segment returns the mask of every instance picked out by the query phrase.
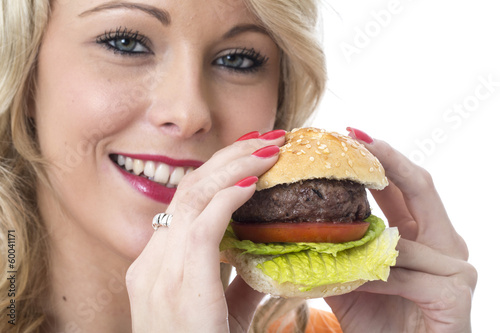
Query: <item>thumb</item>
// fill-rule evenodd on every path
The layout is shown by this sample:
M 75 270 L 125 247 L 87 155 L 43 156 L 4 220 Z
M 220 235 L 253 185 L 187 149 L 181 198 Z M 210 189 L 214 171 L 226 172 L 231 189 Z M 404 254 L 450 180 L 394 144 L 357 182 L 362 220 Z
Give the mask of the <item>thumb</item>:
M 230 332 L 247 332 L 256 310 L 265 294 L 256 291 L 247 285 L 245 281 L 239 276 L 236 277 L 226 290 L 225 294 L 228 307 Z

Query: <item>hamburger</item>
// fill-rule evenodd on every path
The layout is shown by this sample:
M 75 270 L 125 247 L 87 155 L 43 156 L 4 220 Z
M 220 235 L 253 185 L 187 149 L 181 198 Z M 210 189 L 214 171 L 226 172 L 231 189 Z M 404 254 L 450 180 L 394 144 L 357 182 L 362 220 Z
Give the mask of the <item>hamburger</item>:
M 280 149 L 280 155 L 275 165 L 258 179 L 255 195 L 236 211 L 221 243 L 221 258 L 236 267 L 237 272 L 253 289 L 276 296 L 313 298 L 344 294 L 353 290 L 370 280 L 387 280 L 398 253 L 395 249 L 399 236 L 397 228 L 386 228 L 384 221 L 371 214 L 366 188 L 380 190 L 389 185 L 382 165 L 364 146 L 347 136 L 314 128 L 299 128 L 287 133 L 285 143 Z

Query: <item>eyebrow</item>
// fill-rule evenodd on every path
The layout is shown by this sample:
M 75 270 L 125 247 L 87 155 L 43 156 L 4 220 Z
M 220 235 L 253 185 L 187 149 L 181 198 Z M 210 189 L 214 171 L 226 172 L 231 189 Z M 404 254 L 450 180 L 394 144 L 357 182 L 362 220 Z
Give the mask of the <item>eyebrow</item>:
M 80 14 L 79 13 L 79 17 L 83 17 L 88 15 L 94 13 L 106 10 L 126 8 L 125 9 L 139 10 L 144 12 L 154 17 L 160 21 L 162 25 L 166 26 L 169 25 L 171 20 L 168 12 L 150 5 L 135 3 L 124 2 L 110 1 L 112 2 L 105 3 L 94 8 L 85 11 Z
M 261 26 L 254 24 L 244 24 L 242 25 L 238 25 L 234 27 L 224 34 L 223 39 L 228 39 L 245 32 L 254 32 L 261 33 L 267 35 L 269 35 L 266 29 L 265 29 Z

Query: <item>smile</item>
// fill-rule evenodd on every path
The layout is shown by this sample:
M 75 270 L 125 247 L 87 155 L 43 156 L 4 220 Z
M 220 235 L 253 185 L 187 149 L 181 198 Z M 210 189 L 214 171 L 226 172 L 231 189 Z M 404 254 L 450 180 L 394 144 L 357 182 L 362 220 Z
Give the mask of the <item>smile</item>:
M 131 174 L 142 177 L 168 188 L 173 188 L 177 187 L 184 176 L 196 168 L 193 166 L 174 166 L 161 162 L 144 159 L 134 158 L 118 154 L 113 154 L 109 156 L 121 169 Z

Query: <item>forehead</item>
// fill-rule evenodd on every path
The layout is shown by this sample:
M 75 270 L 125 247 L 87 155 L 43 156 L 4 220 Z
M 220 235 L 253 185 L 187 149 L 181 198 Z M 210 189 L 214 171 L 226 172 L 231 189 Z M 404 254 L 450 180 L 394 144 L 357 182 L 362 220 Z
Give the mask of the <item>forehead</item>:
M 189 23 L 193 24 L 197 22 L 202 23 L 209 21 L 213 23 L 217 22 L 223 25 L 242 21 L 255 23 L 257 21 L 254 16 L 248 9 L 243 0 L 147 0 L 135 0 L 131 1 L 123 0 L 55 0 L 53 4 L 53 15 L 62 14 L 67 17 L 83 17 L 95 14 L 103 14 L 112 12 L 137 13 L 155 18 L 164 25 L 172 24 L 176 24 L 176 17 L 184 23 Z

